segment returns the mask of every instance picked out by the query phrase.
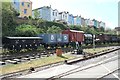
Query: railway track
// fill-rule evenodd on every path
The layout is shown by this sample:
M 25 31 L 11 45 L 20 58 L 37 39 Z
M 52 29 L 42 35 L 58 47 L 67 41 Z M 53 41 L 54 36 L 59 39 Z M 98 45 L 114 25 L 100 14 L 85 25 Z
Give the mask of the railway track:
M 105 77 L 119 70 L 120 70 L 120 68 L 119 68 L 117 69 L 116 69 L 106 74 L 101 77 L 100 77 L 96 80 L 101 80 Z M 120 80 L 119 76 L 118 79 L 119 80 Z
M 118 57 L 118 56 L 114 56 L 114 57 L 106 59 L 106 60 L 99 62 L 96 64 L 91 65 L 83 68 L 79 67 L 73 69 L 68 71 L 55 76 L 51 77 L 45 80 L 53 80 L 58 79 L 71 74 L 79 72 L 85 70 L 98 66 L 102 64 L 103 64 L 116 60 L 116 57 Z M 119 69 L 120 69 L 120 68 L 117 69 L 111 72 L 106 74 L 98 79 L 98 80 L 114 72 Z M 110 59 L 115 58 L 113 60 Z
M 27 70 L 19 71 L 19 72 L 15 72 L 15 73 L 9 73 L 9 74 L 2 75 L 4 79 L 4 77 L 14 77 L 14 76 L 24 75 L 23 73 L 29 70 L 28 69 Z M 63 64 L 61 62 L 60 63 L 57 63 L 58 65 L 52 64 L 53 66 L 50 66 L 48 65 L 48 67 L 47 68 L 39 69 L 39 72 L 41 70 L 56 66 Z M 56 77 L 59 77 L 59 76 L 54 76 L 50 78 L 48 80 L 50 79 L 51 80 L 51 79 L 55 79 Z M 74 72 L 74 70 L 76 70 L 77 68 L 69 71 L 67 73 L 70 73 L 72 71 Z M 119 50 L 120 48 L 116 48 L 115 50 L 112 51 L 116 51 L 116 50 Z M 67 75 L 67 74 L 63 73 L 62 75 L 64 74 Z M 80 67 L 78 67 L 78 70 Z M 86 60 L 85 58 L 84 60 Z M 39 67 L 37 67 L 38 69 Z M 62 77 L 61 75 L 60 77 Z M 106 52 L 109 53 L 109 52 Z M 111 52 L 111 51 L 110 52 Z M 87 69 L 87 68 L 86 69 Z M 80 70 L 81 71 L 81 70 Z M 37 71 L 38 72 L 38 71 Z M 26 74 L 25 75 L 26 75 Z

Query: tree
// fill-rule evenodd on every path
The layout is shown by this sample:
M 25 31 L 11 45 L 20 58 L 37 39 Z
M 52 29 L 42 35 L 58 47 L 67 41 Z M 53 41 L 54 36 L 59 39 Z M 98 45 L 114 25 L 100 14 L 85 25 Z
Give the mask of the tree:
M 39 19 L 40 17 L 40 13 L 37 9 L 35 10 L 34 11 L 34 17 L 35 19 Z
M 105 32 L 105 33 L 110 34 L 116 34 L 115 31 L 109 28 L 107 28 Z
M 85 32 L 86 33 L 87 33 L 88 27 L 87 26 L 83 26 L 82 28 L 81 26 L 81 30 Z
M 12 36 L 14 34 L 16 23 L 16 16 L 17 16 L 20 14 L 18 13 L 17 12 L 12 6 L 10 2 L 2 2 L 2 33 L 3 31 L 2 36 Z
M 16 28 L 16 35 L 15 36 L 29 37 L 37 36 L 39 34 L 39 30 L 34 26 L 22 24 L 23 25 L 21 25 L 17 27 Z
M 61 30 L 60 27 L 54 26 L 53 24 L 53 26 L 48 28 L 47 33 L 59 33 L 63 30 Z

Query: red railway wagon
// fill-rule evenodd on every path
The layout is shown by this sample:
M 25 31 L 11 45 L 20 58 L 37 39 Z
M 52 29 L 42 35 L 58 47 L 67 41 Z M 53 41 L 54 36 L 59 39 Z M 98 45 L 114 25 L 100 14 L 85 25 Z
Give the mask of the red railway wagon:
M 84 32 L 83 31 L 71 30 L 65 30 L 61 32 L 63 33 L 61 34 L 68 34 L 69 36 L 69 42 L 83 42 L 84 40 Z

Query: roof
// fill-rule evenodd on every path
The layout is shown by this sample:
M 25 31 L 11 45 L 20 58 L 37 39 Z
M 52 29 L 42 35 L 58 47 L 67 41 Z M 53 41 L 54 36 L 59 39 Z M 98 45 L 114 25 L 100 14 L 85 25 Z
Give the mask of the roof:
M 33 3 L 29 0 L 20 0 L 20 2 L 28 2 Z
M 42 7 L 31 10 L 33 11 L 38 10 L 44 8 L 49 8 L 47 9 L 51 8 L 52 10 L 52 8 L 48 6 L 44 6 Z
M 40 37 L 8 37 L 6 38 L 13 39 L 43 39 Z
M 83 31 L 71 30 L 69 31 L 74 32 L 85 33 Z
M 87 37 L 92 37 L 92 34 L 84 34 L 86 38 Z
M 55 11 L 59 11 L 56 9 L 52 10 Z

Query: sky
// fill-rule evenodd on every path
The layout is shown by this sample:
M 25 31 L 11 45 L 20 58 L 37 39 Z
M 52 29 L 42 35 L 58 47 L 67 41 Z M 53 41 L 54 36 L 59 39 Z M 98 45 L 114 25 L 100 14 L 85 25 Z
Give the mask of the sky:
M 90 19 L 88 18 L 93 19 L 95 19 L 99 21 L 102 21 L 106 23 L 106 27 L 113 29 L 118 26 L 118 3 L 120 0 L 29 0 L 32 1 L 32 9 L 34 9 L 39 8 L 45 6 L 50 6 L 51 4 L 52 9 L 56 9 L 61 12 L 64 11 L 68 11 L 69 13 L 74 15 L 75 16 L 80 15 L 85 18 Z

